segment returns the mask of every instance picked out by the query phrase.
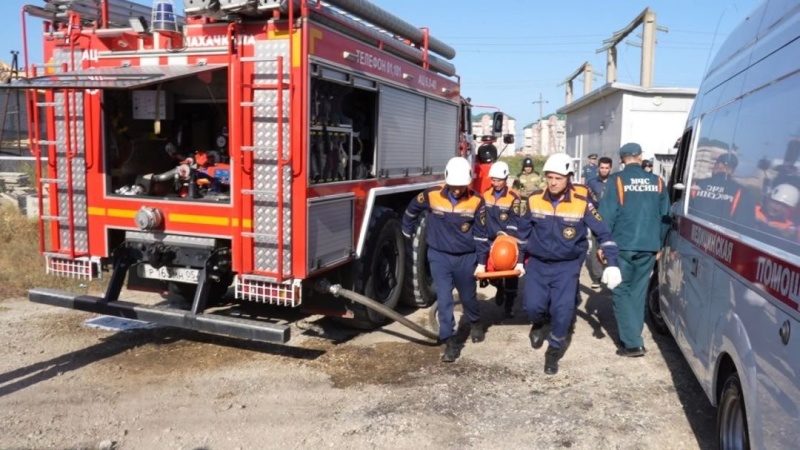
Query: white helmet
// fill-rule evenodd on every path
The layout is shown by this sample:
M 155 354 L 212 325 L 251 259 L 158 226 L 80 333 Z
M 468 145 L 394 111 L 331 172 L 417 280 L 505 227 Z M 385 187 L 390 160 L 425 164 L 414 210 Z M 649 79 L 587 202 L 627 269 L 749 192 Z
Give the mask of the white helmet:
M 574 163 L 572 158 L 565 153 L 555 153 L 548 158 L 543 167 L 543 172 L 551 172 L 562 175 L 567 176 L 572 173 L 574 173 Z
M 796 207 L 800 198 L 800 190 L 791 184 L 780 184 L 772 189 L 770 193 L 770 199 L 788 206 L 792 208 Z
M 509 168 L 506 162 L 498 161 L 493 164 L 490 168 L 488 174 L 489 178 L 506 179 L 509 175 Z
M 452 186 L 469 186 L 472 181 L 472 171 L 469 163 L 464 157 L 453 157 L 448 162 L 445 169 L 445 184 Z

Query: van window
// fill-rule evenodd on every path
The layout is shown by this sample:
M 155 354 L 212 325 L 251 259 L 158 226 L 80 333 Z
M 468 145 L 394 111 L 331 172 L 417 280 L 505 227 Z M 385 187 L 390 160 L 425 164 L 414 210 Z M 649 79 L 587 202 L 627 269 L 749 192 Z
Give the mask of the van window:
M 767 243 L 796 254 L 800 253 L 800 237 L 797 226 L 800 222 L 800 123 L 796 110 L 800 100 L 800 75 L 794 74 L 750 93 L 743 98 L 739 121 L 746 126 L 740 126 L 735 140 L 742 150 L 741 164 L 734 177 L 740 183 L 757 192 L 758 200 L 753 212 L 753 220 L 743 232 Z
M 692 170 L 689 205 L 689 213 L 717 224 L 733 228 L 737 227 L 738 221 L 752 221 L 753 213 L 758 192 L 755 187 L 741 185 L 735 175 L 741 170 L 739 166 L 740 162 L 739 148 L 734 142 L 737 118 L 741 103 L 735 102 L 708 113 L 701 118 L 699 135 Z
M 670 202 L 673 203 L 679 200 L 681 195 L 686 188 L 678 190 L 673 187 L 678 184 L 685 184 L 687 176 L 686 169 L 692 142 L 693 128 L 688 127 L 675 145 L 678 149 L 672 170 L 670 174 L 669 184 Z

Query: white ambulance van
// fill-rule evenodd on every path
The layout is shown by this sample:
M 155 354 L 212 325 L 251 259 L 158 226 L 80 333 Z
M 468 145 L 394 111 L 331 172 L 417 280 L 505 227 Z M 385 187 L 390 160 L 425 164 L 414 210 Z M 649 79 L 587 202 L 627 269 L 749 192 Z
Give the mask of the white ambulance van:
M 800 241 L 800 0 L 768 0 L 755 9 L 722 45 L 703 80 L 683 134 L 670 178 L 672 224 L 659 265 L 657 295 L 651 295 L 650 312 L 674 337 L 712 404 L 717 406 L 717 430 L 721 449 L 800 449 Z

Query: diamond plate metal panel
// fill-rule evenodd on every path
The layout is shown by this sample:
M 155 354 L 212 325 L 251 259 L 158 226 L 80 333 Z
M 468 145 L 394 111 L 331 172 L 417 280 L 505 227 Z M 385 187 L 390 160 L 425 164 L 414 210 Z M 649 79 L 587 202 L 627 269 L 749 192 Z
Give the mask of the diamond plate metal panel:
M 55 135 L 52 139 L 58 142 L 56 146 L 57 168 L 57 177 L 66 179 L 67 165 L 66 124 L 70 124 L 70 146 L 74 153 L 71 166 L 73 196 L 71 200 L 73 204 L 74 239 L 76 252 L 88 252 L 87 207 L 86 175 L 85 164 L 85 139 L 83 91 L 78 91 L 74 96 L 70 96 L 70 105 L 69 120 L 65 121 L 65 93 L 55 92 Z M 67 184 L 59 184 L 57 188 L 58 205 L 59 215 L 66 218 L 59 222 L 59 233 L 61 249 L 69 249 L 70 241 L 68 214 L 70 200 L 67 194 Z M 71 66 L 72 60 L 68 51 L 56 50 L 53 57 L 57 72 L 61 71 L 60 64 L 66 63 Z M 74 51 L 74 61 L 80 61 L 81 51 Z
M 278 90 L 255 90 L 253 99 L 255 104 L 253 113 L 254 129 L 253 143 L 256 148 L 254 158 L 254 188 L 256 192 L 254 211 L 255 253 L 255 269 L 261 271 L 278 272 L 278 240 L 279 230 L 283 229 L 283 271 L 288 273 L 291 266 L 292 223 L 291 210 L 291 167 L 285 167 L 282 176 L 278 173 L 278 158 L 287 159 L 291 153 L 289 135 L 290 96 L 287 89 L 283 94 L 283 121 L 279 124 L 278 97 Z M 255 48 L 255 58 L 254 85 L 277 82 L 277 56 L 284 56 L 283 81 L 288 81 L 290 64 L 288 41 L 275 41 L 257 42 Z M 277 196 L 279 182 L 283 187 L 283 223 L 278 223 L 278 200 Z M 282 127 L 283 137 L 283 155 L 278 154 L 278 126 Z

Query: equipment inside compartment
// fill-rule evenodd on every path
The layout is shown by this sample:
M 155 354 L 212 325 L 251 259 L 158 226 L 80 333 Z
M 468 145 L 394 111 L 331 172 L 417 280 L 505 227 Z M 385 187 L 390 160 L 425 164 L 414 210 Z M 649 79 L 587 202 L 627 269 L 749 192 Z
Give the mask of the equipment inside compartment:
M 106 90 L 103 97 L 105 162 L 109 194 L 193 201 L 230 202 L 230 160 L 228 150 L 227 73 L 222 69 L 203 74 L 185 77 L 155 85 L 129 90 Z
M 375 144 L 375 128 L 377 113 L 377 92 L 316 78 L 311 82 L 311 109 L 310 113 L 311 125 L 309 147 L 309 183 L 315 184 L 374 178 Z

